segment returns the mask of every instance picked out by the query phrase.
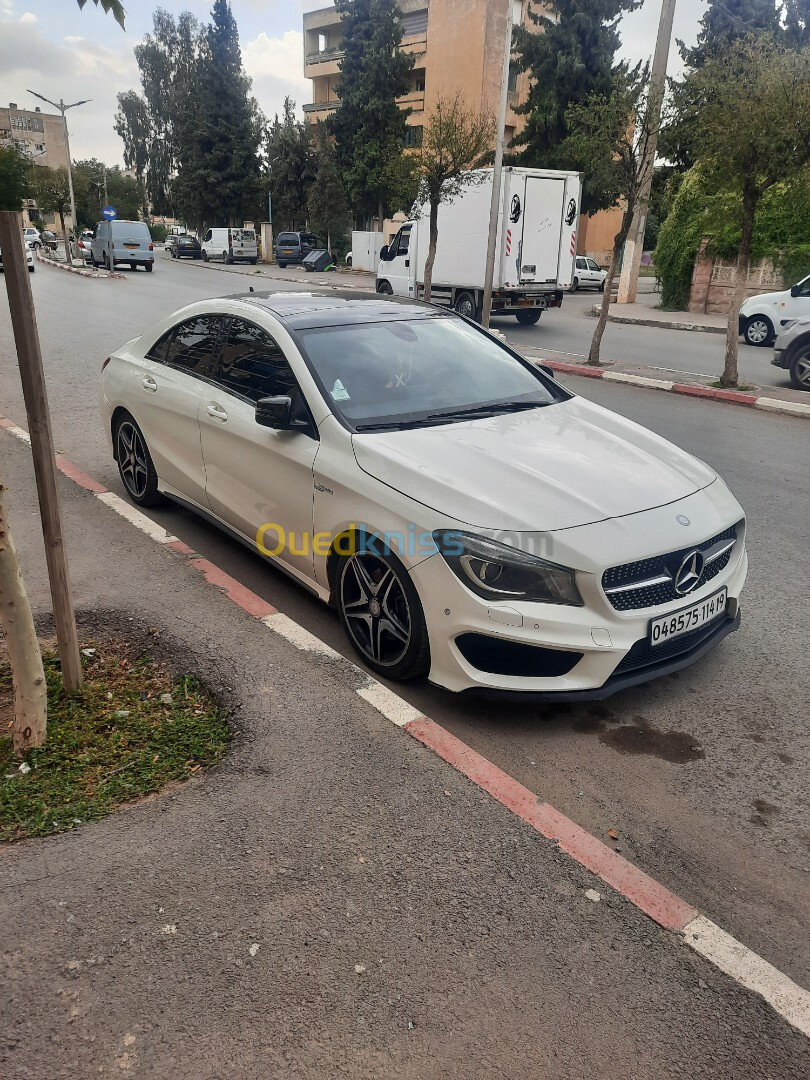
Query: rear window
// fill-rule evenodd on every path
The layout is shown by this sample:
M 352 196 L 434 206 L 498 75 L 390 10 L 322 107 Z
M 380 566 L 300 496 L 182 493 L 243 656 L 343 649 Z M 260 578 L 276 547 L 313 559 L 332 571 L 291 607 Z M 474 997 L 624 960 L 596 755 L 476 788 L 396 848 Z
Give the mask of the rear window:
M 298 244 L 298 234 L 294 233 L 280 233 L 277 239 L 277 243 L 279 244 L 291 246 Z
M 131 236 L 137 236 L 148 241 L 152 239 L 147 226 L 144 222 L 134 221 L 116 220 L 112 222 L 114 237 L 126 235 Z

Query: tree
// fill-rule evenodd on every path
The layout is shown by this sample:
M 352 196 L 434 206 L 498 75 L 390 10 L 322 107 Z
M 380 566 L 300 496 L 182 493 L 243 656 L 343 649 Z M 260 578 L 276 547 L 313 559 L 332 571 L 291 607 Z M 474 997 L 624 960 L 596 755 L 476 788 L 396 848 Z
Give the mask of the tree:
M 125 10 L 123 6 L 122 0 L 93 0 L 94 5 L 101 7 L 105 13 L 112 13 L 115 19 L 123 29 L 125 26 Z M 87 0 L 76 0 L 80 9 L 85 7 Z
M 10 662 L 14 692 L 14 720 L 12 744 L 15 755 L 21 755 L 30 747 L 45 743 L 47 718 L 47 691 L 41 654 L 29 601 L 8 523 L 4 503 L 4 486 L 0 475 L 0 630 L 5 640 Z
M 316 165 L 315 179 L 309 190 L 307 201 L 311 226 L 315 231 L 326 234 L 328 246 L 331 252 L 333 236 L 342 244 L 345 237 L 349 220 L 348 203 L 337 165 L 333 145 L 322 124 L 318 123 L 315 135 L 316 149 L 315 161 Z
M 608 317 L 612 284 L 635 213 L 641 208 L 642 193 L 650 179 L 647 174 L 650 164 L 647 153 L 651 139 L 657 134 L 648 121 L 647 99 L 649 84 L 649 72 L 647 68 L 640 71 L 619 69 L 614 74 L 610 96 L 594 95 L 584 103 L 570 105 L 565 116 L 569 133 L 562 152 L 590 161 L 590 171 L 598 189 L 611 199 L 609 205 L 621 205 L 623 209 L 620 227 L 614 238 L 611 259 L 606 278 L 600 311 L 589 352 L 588 364 L 598 365 L 600 361 L 600 348 Z
M 430 302 L 433 269 L 438 237 L 438 212 L 440 204 L 453 202 L 467 185 L 484 182 L 488 174 L 471 172 L 491 150 L 495 136 L 495 123 L 492 116 L 466 108 L 461 93 L 457 92 L 453 98 L 438 97 L 423 137 L 422 146 L 418 156 L 419 193 L 421 202 L 429 205 L 429 244 L 424 270 L 424 299 Z
M 527 101 L 515 110 L 527 116 L 525 128 L 514 139 L 512 145 L 521 148 L 517 163 L 530 167 L 583 169 L 585 173 L 582 200 L 582 212 L 589 213 L 611 206 L 609 191 L 597 190 L 588 173 L 588 161 L 573 156 L 577 145 L 567 140 L 570 133 L 568 110 L 571 105 L 581 105 L 595 96 L 604 99 L 610 95 L 616 66 L 614 62 L 620 43 L 618 25 L 622 14 L 640 7 L 641 0 L 542 0 L 533 0 L 541 12 L 529 9 L 531 19 L 542 32 L 534 32 L 524 27 L 515 27 L 514 47 L 520 69 L 530 72 L 531 80 Z
M 723 53 L 731 43 L 741 38 L 763 33 L 778 34 L 780 30 L 780 8 L 774 0 L 708 0 L 707 9 L 700 21 L 700 28 L 695 46 L 690 48 L 678 41 L 680 53 L 686 67 L 691 70 L 701 67 L 706 61 Z
M 22 200 L 28 196 L 31 183 L 31 163 L 27 157 L 13 145 L 0 146 L 0 210 L 20 212 L 22 205 Z
M 58 213 L 62 231 L 67 244 L 68 232 L 65 222 L 65 215 L 71 208 L 70 192 L 67 169 L 63 167 L 55 169 L 39 166 L 34 168 L 32 186 L 34 196 L 40 208 L 49 213 Z M 77 202 L 87 196 L 87 179 L 81 175 L 74 178 L 74 194 Z M 73 222 L 73 228 L 77 228 L 77 223 Z
M 785 15 L 785 38 L 788 45 L 794 48 L 800 49 L 810 44 L 810 0 L 786 0 L 784 11 Z
M 335 137 L 337 161 L 351 205 L 358 215 L 371 216 L 376 213 L 381 223 L 390 199 L 386 168 L 391 159 L 399 156 L 404 143 L 407 111 L 398 109 L 396 99 L 408 93 L 414 58 L 400 51 L 402 32 L 395 0 L 335 0 L 335 8 L 342 17 L 344 58 L 339 61 L 340 75 L 336 89 L 341 105 L 328 119 L 329 133 Z
M 295 103 L 290 97 L 286 97 L 282 116 L 276 114 L 266 134 L 266 154 L 270 167 L 269 184 L 272 197 L 274 226 L 276 231 L 299 230 L 305 227 L 308 215 L 307 198 L 314 175 L 314 168 L 309 126 L 304 122 L 297 120 L 295 114 Z
M 172 185 L 175 206 L 186 219 L 213 224 L 220 222 L 234 225 L 255 214 L 260 187 L 260 164 L 258 153 L 261 138 L 262 118 L 250 93 L 250 82 L 242 68 L 238 31 L 228 0 L 214 0 L 210 23 L 206 32 L 205 62 L 198 68 L 199 77 L 192 103 L 180 103 L 184 117 L 191 120 L 191 130 L 181 120 L 176 179 Z
M 778 182 L 791 179 L 810 162 L 810 47 L 795 51 L 767 36 L 737 40 L 686 77 L 679 100 L 690 142 L 689 149 L 716 188 L 728 187 L 736 192 L 741 234 L 736 266 L 736 287 L 728 315 L 724 371 L 719 383 L 726 388 L 738 385 L 737 357 L 739 309 L 744 298 L 750 266 L 753 228 L 757 208 L 764 194 Z
M 93 228 L 100 219 L 102 207 L 108 203 L 115 207 L 119 218 L 134 220 L 140 219 L 144 201 L 142 188 L 136 179 L 123 173 L 118 166 L 106 168 L 106 197 L 105 192 L 105 166 L 95 158 L 74 163 L 73 169 L 74 185 L 78 190 L 76 197 L 77 227 Z

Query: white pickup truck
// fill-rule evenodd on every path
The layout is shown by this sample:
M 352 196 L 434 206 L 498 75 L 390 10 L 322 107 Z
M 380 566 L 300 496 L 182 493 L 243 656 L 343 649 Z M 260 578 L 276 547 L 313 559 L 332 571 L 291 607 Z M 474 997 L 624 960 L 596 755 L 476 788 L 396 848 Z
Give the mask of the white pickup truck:
M 492 314 L 515 315 L 520 323 L 536 324 L 543 310 L 561 305 L 564 292 L 571 289 L 574 277 L 581 186 L 580 175 L 574 172 L 508 167 L 503 169 L 493 285 Z M 483 296 L 493 169 L 478 172 L 479 183 L 469 184 L 453 202 L 440 204 L 438 218 L 438 241 L 432 279 L 432 301 L 479 321 Z M 421 298 L 424 292 L 424 268 L 429 242 L 429 207 L 423 206 L 413 220 L 404 223 L 389 245 L 381 250 L 375 287 L 379 293 Z

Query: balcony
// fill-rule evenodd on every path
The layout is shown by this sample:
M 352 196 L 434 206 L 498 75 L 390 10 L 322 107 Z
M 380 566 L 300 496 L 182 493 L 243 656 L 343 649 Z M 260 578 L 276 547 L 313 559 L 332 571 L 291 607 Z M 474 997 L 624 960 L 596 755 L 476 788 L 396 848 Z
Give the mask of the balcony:
M 416 112 L 424 111 L 425 103 L 425 91 L 412 90 L 401 97 L 397 98 L 397 105 L 401 108 L 409 108 Z
M 314 122 L 315 121 L 324 117 L 334 111 L 340 104 L 339 100 L 335 99 L 330 101 L 322 102 L 316 102 L 303 105 L 304 114 Z
M 304 62 L 308 65 L 313 65 L 331 61 L 339 60 L 345 56 L 345 49 L 341 44 L 327 49 L 306 54 Z

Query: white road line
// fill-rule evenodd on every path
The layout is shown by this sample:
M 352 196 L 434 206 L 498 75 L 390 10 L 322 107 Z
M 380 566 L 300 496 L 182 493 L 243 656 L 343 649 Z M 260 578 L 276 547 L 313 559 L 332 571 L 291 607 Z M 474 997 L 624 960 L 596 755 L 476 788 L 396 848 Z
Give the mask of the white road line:
M 168 533 L 164 528 L 149 518 L 139 510 L 125 501 L 113 492 L 97 493 L 95 497 L 117 513 L 131 524 L 160 544 L 165 544 L 176 541 L 177 537 Z
M 674 383 L 670 381 L 650 378 L 626 373 L 606 371 L 603 375 L 603 380 L 616 382 L 629 383 L 650 388 L 671 391 Z
M 410 722 L 420 718 L 423 714 L 408 702 L 372 678 L 368 686 L 356 690 L 357 694 L 370 704 L 387 719 L 399 727 L 404 727 Z
M 810 994 L 758 955 L 747 948 L 704 916 L 700 915 L 686 925 L 683 931 L 686 943 L 741 985 L 761 995 L 775 1011 L 806 1036 L 810 1036 Z
M 341 654 L 329 646 L 319 638 L 281 612 L 275 612 L 261 618 L 261 622 L 268 628 L 277 633 L 290 643 L 300 650 L 314 653 L 332 660 L 344 660 Z
M 807 404 L 803 403 L 765 397 L 759 397 L 755 403 L 756 407 L 767 409 L 773 411 L 790 413 L 805 416 L 810 416 L 810 403 Z

